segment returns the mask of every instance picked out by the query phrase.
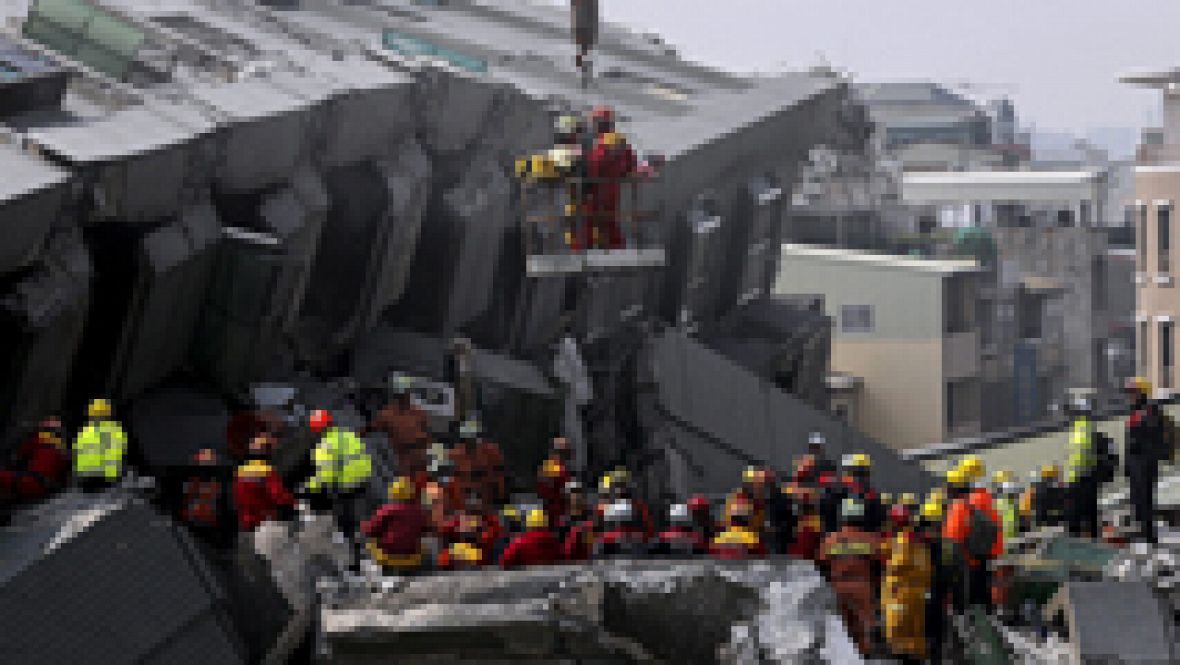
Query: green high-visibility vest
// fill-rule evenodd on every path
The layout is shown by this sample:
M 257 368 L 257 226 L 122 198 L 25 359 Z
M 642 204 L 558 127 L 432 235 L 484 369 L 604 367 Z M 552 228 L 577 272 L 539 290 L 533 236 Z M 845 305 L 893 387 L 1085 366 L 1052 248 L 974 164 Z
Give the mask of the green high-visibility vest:
M 1089 473 L 1096 465 L 1096 457 L 1094 448 L 1095 430 L 1093 422 L 1084 416 L 1074 420 L 1071 430 L 1068 449 L 1067 470 L 1067 480 L 1072 483 Z
M 308 489 L 316 491 L 326 488 L 341 490 L 352 490 L 368 480 L 372 473 L 372 460 L 363 441 L 354 433 L 346 429 L 332 428 L 327 431 L 313 452 L 313 460 L 317 472 L 308 482 Z
M 1001 495 L 996 498 L 994 504 L 994 508 L 1001 518 L 1003 534 L 1005 542 L 1019 536 L 1019 503 L 1017 497 L 1005 495 Z
M 77 477 L 84 478 L 102 477 L 108 480 L 115 480 L 121 475 L 127 440 L 126 434 L 117 422 L 103 420 L 91 422 L 80 431 L 74 443 L 74 472 Z

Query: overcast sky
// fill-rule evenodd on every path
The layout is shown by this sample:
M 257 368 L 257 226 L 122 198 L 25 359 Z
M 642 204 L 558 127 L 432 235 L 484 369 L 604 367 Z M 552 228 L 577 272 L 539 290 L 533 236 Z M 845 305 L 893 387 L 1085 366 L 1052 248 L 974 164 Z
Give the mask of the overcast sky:
M 1160 121 L 1157 94 L 1117 83 L 1118 73 L 1131 69 L 1180 66 L 1180 0 L 638 0 L 599 0 L 605 18 L 640 30 L 657 32 L 691 58 L 742 71 L 805 67 L 816 62 L 821 51 L 834 66 L 850 71 L 861 80 L 927 79 L 945 82 L 968 81 L 1016 86 L 1010 93 L 1024 122 L 1034 122 L 1039 129 L 1064 129 L 1083 133 L 1090 128 L 1110 126 L 1138 127 Z

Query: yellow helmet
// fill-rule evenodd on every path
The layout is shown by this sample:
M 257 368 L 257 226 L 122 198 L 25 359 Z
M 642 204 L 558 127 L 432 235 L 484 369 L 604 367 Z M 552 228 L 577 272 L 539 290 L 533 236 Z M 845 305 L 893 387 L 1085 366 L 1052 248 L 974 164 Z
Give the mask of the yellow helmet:
M 920 513 L 922 518 L 931 521 L 941 521 L 943 514 L 943 507 L 941 502 L 927 500 L 921 507 Z
M 965 485 L 968 481 L 968 477 L 963 468 L 956 467 L 949 470 L 946 474 L 946 482 L 948 485 L 957 486 Z
M 1012 482 L 1012 476 L 1010 472 L 1006 470 L 1002 470 L 994 472 L 992 479 L 996 485 L 1003 485 Z
M 527 529 L 539 529 L 547 527 L 548 523 L 548 519 L 543 509 L 532 509 L 527 513 L 525 525 Z
M 606 493 L 611 489 L 613 478 L 612 474 L 606 474 L 600 479 L 599 488 L 600 492 Z
M 112 413 L 112 407 L 109 400 L 103 398 L 99 398 L 91 401 L 88 407 L 88 417 L 93 418 L 109 418 Z
M 624 143 L 623 136 L 616 132 L 609 132 L 602 135 L 601 140 L 606 145 L 612 147 L 620 145 Z
M 514 505 L 509 505 L 502 508 L 501 514 L 506 520 L 513 521 L 519 520 L 519 511 Z
M 558 461 L 551 459 L 547 459 L 542 466 L 542 476 L 546 478 L 555 478 L 561 475 L 562 471 L 561 465 Z
M 1060 472 L 1056 464 L 1046 464 L 1041 467 L 1040 474 L 1042 479 L 1057 478 Z
M 986 467 L 980 458 L 976 456 L 968 456 L 960 463 L 960 468 L 964 473 L 968 482 L 973 481 L 985 476 L 986 472 Z
M 388 495 L 391 500 L 398 501 L 410 501 L 413 497 L 413 489 L 410 480 L 405 477 L 397 477 L 388 487 Z
M 851 468 L 869 468 L 871 465 L 870 457 L 864 453 L 856 453 L 845 458 L 844 462 L 844 466 Z
M 630 480 L 630 475 L 628 470 L 623 467 L 617 467 L 611 474 L 613 478 L 613 482 L 624 483 Z
M 1146 396 L 1151 396 L 1152 392 L 1152 386 L 1149 380 L 1144 377 L 1138 376 L 1127 379 L 1125 386 L 1126 390 L 1132 390 L 1140 392 Z
M 888 493 L 880 493 L 880 502 L 883 504 L 893 504 L 893 498 L 892 494 Z
M 900 498 L 900 504 L 904 506 L 918 506 L 918 501 L 916 495 L 913 493 L 907 493 L 902 494 Z
M 469 563 L 475 563 L 481 561 L 481 552 L 478 547 L 467 543 L 459 542 L 450 546 L 451 557 Z
M 758 474 L 758 469 L 753 466 L 747 466 L 743 473 L 743 482 L 750 483 L 754 482 L 757 478 Z

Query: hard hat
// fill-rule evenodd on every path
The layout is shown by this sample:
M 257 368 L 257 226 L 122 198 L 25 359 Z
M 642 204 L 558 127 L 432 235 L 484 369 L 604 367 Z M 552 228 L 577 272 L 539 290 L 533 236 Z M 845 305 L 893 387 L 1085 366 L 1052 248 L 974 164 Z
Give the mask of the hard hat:
M 52 445 L 58 448 L 64 448 L 64 441 L 56 432 L 47 430 L 42 430 L 37 433 L 38 441 L 42 444 Z
M 613 123 L 615 118 L 613 109 L 608 106 L 596 106 L 591 113 L 591 120 L 595 123 Z
M 809 434 L 808 445 L 811 446 L 819 446 L 821 447 L 826 445 L 826 440 L 824 436 L 821 432 L 813 432 Z
M 687 503 L 688 510 L 693 513 L 709 512 L 711 509 L 710 501 L 704 496 L 697 495 L 692 497 L 691 497 Z
M 1084 396 L 1078 396 L 1073 400 L 1072 405 L 1074 411 L 1080 414 L 1089 414 L 1093 409 L 1093 404 L 1091 398 Z
M 627 483 L 630 479 L 630 472 L 624 467 L 618 467 L 611 472 L 613 478 L 613 482 L 618 483 Z
M 391 500 L 398 501 L 410 501 L 413 497 L 413 489 L 410 480 L 405 477 L 397 477 L 388 487 L 388 495 Z
M 981 459 L 976 456 L 969 456 L 963 460 L 960 466 L 968 481 L 972 481 L 982 477 L 986 474 L 986 468 Z
M 758 469 L 753 466 L 747 466 L 743 473 L 743 482 L 748 483 L 752 483 L 757 479 L 758 473 Z
M 753 506 L 749 501 L 742 497 L 740 497 L 730 503 L 729 512 L 731 517 L 736 515 L 747 516 L 752 515 L 753 511 Z
M 514 505 L 509 505 L 502 508 L 501 514 L 506 520 L 513 521 L 519 521 L 520 516 L 519 511 Z
M 609 147 L 613 147 L 621 145 L 625 142 L 622 135 L 617 132 L 605 132 L 601 138 L 603 144 Z
M 566 494 L 577 494 L 582 493 L 584 489 L 582 483 L 575 479 L 571 479 L 564 484 L 563 489 Z
M 865 514 L 865 509 L 863 503 L 855 498 L 849 497 L 843 500 L 841 504 L 840 516 L 842 520 L 857 519 L 863 518 Z
M 689 510 L 687 505 L 678 503 L 670 506 L 669 511 L 669 519 L 672 524 L 683 524 L 690 521 L 690 517 Z
M 994 473 L 992 479 L 996 485 L 1003 485 L 1011 482 L 1012 476 L 1010 472 L 1006 470 L 999 470 Z
M 941 502 L 927 501 L 921 506 L 921 518 L 931 521 L 940 521 L 943 516 L 943 507 Z
M 543 509 L 532 509 L 527 513 L 525 525 L 527 529 L 540 529 L 548 526 L 548 519 Z
M 910 520 L 910 511 L 908 507 L 902 504 L 898 504 L 891 507 L 889 511 L 889 521 L 897 528 L 901 528 L 908 524 Z
M 610 504 L 606 507 L 604 518 L 608 523 L 617 524 L 624 524 L 632 521 L 633 517 L 633 511 L 631 502 L 627 501 L 617 501 Z
M 888 493 L 880 493 L 880 500 L 882 504 L 890 504 L 893 502 L 893 498 L 892 494 Z
M 580 120 L 576 115 L 564 114 L 559 115 L 555 123 L 555 131 L 559 134 L 572 134 L 577 131 Z
M 389 384 L 391 392 L 396 395 L 403 395 L 407 393 L 412 389 L 414 382 L 412 378 L 402 373 L 393 373 L 389 379 Z
M 613 474 L 609 473 L 602 476 L 600 480 L 599 487 L 599 491 L 604 493 L 608 492 L 611 488 L 613 483 Z
M 864 453 L 855 453 L 857 454 L 846 455 L 842 461 L 842 466 L 847 468 L 862 469 L 868 469 L 871 465 L 871 461 L 868 455 Z
M 900 505 L 912 507 L 918 505 L 918 501 L 916 495 L 913 493 L 907 493 L 902 494 L 900 498 Z
M 469 419 L 461 422 L 459 436 L 463 439 L 471 439 L 476 438 L 479 434 L 480 428 L 478 422 L 472 419 Z
M 1146 396 L 1150 396 L 1152 392 L 1151 382 L 1144 377 L 1136 376 L 1127 379 L 1124 385 L 1124 390 L 1132 392 L 1138 392 Z
M 1057 465 L 1051 464 L 1046 464 L 1041 467 L 1041 478 L 1045 479 L 1058 477 L 1059 471 Z
M 965 485 L 968 481 L 967 473 L 961 468 L 957 467 L 950 470 L 946 473 L 946 481 L 948 485 L 957 486 Z
M 330 412 L 320 409 L 312 411 L 309 421 L 311 429 L 315 432 L 321 432 L 328 428 L 332 423 L 332 418 Z
M 562 466 L 557 460 L 549 459 L 542 464 L 542 476 L 551 479 L 559 477 L 563 470 Z
M 112 407 L 109 400 L 103 398 L 99 398 L 91 401 L 88 407 L 88 417 L 93 419 L 100 418 L 109 418 L 112 414 Z
M 450 552 L 453 559 L 457 559 L 467 563 L 476 563 L 480 561 L 482 557 L 481 552 L 478 547 L 466 542 L 458 542 L 450 546 Z

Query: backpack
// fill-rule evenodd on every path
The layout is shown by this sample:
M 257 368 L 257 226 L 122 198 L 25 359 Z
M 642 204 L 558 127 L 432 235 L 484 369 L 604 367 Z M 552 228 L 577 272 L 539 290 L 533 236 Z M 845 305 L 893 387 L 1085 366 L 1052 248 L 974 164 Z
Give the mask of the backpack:
M 1108 483 L 1113 481 L 1120 464 L 1119 456 L 1115 449 L 1113 441 L 1110 437 L 1103 433 L 1098 433 L 1095 438 L 1096 454 L 1095 477 L 1099 483 Z
M 968 533 L 964 543 L 965 550 L 970 557 L 976 560 L 986 560 L 991 558 L 992 549 L 999 532 L 999 525 L 985 512 L 976 508 L 972 508 L 969 520 Z

